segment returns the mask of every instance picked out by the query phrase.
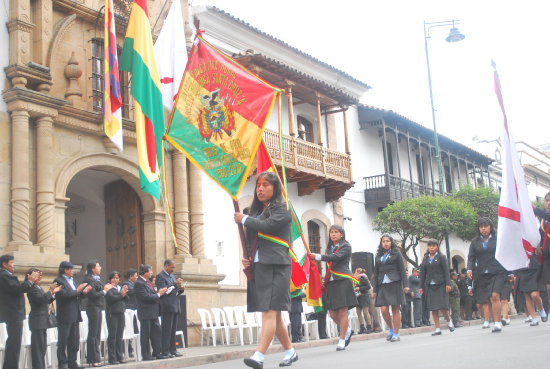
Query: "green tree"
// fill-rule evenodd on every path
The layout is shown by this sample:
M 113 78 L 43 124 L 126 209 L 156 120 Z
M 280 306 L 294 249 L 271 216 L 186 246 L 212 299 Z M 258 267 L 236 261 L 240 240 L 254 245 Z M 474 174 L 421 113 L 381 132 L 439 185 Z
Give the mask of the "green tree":
M 453 194 L 451 198 L 458 199 L 470 204 L 475 210 L 477 214 L 477 218 L 483 217 L 487 217 L 492 220 L 494 225 L 496 226 L 498 222 L 498 213 L 499 193 L 491 187 L 484 187 L 474 188 L 470 185 L 461 186 L 460 190 Z M 476 232 L 475 227 L 469 238 L 473 238 Z
M 471 232 L 475 230 L 476 212 L 471 205 L 453 198 L 431 197 L 425 196 L 396 202 L 383 209 L 376 217 L 373 222 L 373 228 L 382 233 L 388 233 L 394 235 L 396 240 L 401 242 L 402 253 L 405 259 L 415 267 L 419 267 L 419 257 L 417 247 L 422 238 L 436 238 L 440 244 L 444 238 L 452 233 L 457 235 L 464 240 L 469 240 Z M 413 255 L 409 257 L 411 250 Z

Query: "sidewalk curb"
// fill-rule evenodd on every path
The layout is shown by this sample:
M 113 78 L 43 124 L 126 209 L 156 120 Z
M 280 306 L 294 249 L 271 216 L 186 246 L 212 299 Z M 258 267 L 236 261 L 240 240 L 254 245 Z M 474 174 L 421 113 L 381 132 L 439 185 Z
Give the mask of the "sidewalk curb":
M 249 345 L 245 346 L 224 346 L 214 348 L 210 346 L 202 348 L 200 347 L 193 347 L 187 350 L 187 355 L 176 359 L 167 359 L 143 362 L 127 362 L 123 364 L 106 366 L 105 368 L 128 369 L 172 369 L 216 363 L 231 360 L 239 359 L 251 356 L 256 351 L 256 345 Z M 338 342 L 338 338 L 325 339 L 315 340 L 294 344 L 294 347 L 298 350 L 324 346 L 335 346 Z M 433 324 L 430 326 L 425 326 L 414 328 L 401 329 L 398 333 L 402 336 L 406 336 L 434 331 L 435 327 Z M 364 341 L 378 339 L 382 339 L 386 337 L 386 332 L 356 335 L 352 336 L 352 342 Z M 190 354 L 189 351 L 197 350 L 220 349 L 222 348 L 228 350 L 223 352 L 215 352 L 203 354 Z M 284 351 L 280 344 L 270 345 L 266 354 L 270 354 Z M 462 326 L 468 326 L 481 325 L 483 322 L 479 319 L 461 322 Z M 446 322 L 442 321 L 440 327 L 444 330 L 448 329 Z M 522 317 L 516 315 L 509 317 L 513 320 L 517 320 Z

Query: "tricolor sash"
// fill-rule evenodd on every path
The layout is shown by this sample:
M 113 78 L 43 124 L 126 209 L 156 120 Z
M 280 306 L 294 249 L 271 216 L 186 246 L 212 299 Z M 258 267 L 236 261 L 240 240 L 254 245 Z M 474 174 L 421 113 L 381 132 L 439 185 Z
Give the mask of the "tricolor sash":
M 299 262 L 299 261 L 296 255 L 290 246 L 289 242 L 288 241 L 272 235 L 267 234 L 260 232 L 258 232 L 258 238 L 259 238 L 278 244 L 283 246 L 287 248 L 289 252 L 290 256 L 295 262 Z
M 323 286 L 323 293 L 327 292 L 326 291 L 327 282 L 329 281 L 329 278 L 331 274 L 335 276 L 336 276 L 349 279 L 354 283 L 359 284 L 359 280 L 358 280 L 350 274 L 344 273 L 336 272 L 332 270 L 332 262 L 327 262 L 327 266 L 328 265 L 326 274 L 325 278 L 325 282 Z M 333 253 L 334 254 L 338 252 L 340 246 L 339 245 Z

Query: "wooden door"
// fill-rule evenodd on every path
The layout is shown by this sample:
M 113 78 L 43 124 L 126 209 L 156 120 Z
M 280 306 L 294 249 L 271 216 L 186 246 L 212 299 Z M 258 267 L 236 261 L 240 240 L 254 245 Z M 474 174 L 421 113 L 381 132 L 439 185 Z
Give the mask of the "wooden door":
M 106 232 L 106 273 L 107 275 L 114 270 L 120 271 L 122 279 L 125 272 L 130 268 L 138 269 L 143 260 L 143 238 L 141 214 L 141 203 L 135 191 L 125 181 L 121 180 L 106 185 L 104 189 Z

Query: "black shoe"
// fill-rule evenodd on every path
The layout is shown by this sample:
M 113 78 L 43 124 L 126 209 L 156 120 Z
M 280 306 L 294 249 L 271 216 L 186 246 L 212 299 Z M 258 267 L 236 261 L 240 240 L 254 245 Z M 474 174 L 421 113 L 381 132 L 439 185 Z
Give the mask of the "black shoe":
M 394 334 L 388 334 L 386 337 L 386 341 L 390 341 L 393 335 Z
M 336 347 L 336 351 L 341 351 L 345 350 L 345 346 L 343 347 L 337 345 Z
M 108 361 L 108 365 L 116 365 L 120 363 L 117 361 Z
M 287 359 L 283 359 L 279 364 L 279 367 L 290 366 L 292 363 L 297 361 L 298 360 L 298 356 L 296 352 L 296 350 L 291 357 Z
M 492 333 L 500 333 L 502 330 L 502 328 L 495 326 L 494 326 L 492 330 Z
M 60 365 L 59 364 L 58 369 L 68 369 L 68 366 L 66 365 Z
M 436 331 L 434 332 L 430 335 L 435 336 L 442 335 L 442 332 L 440 331 Z
M 259 362 L 251 358 L 244 358 L 244 364 L 255 369 L 263 369 L 263 362 Z
M 290 342 L 295 343 L 299 343 L 304 342 L 301 338 L 299 339 L 294 339 Z
M 150 356 L 146 356 L 141 360 L 148 361 L 156 360 L 156 357 Z
M 102 367 L 105 365 L 102 363 L 91 363 L 88 365 L 95 368 L 96 367 Z
M 543 322 L 547 322 L 548 320 L 548 315 L 544 316 L 546 317 L 541 317 L 541 321 Z
M 345 347 L 347 347 L 349 345 L 351 338 L 354 334 L 354 330 L 351 330 L 351 332 L 349 336 L 345 341 Z
M 366 334 L 369 334 L 373 332 L 373 330 L 372 326 L 367 325 L 366 332 Z
M 162 359 L 166 359 L 169 358 L 169 355 L 164 354 L 160 354 L 156 356 L 157 361 L 158 360 Z
M 85 369 L 85 367 L 77 364 L 73 365 L 75 366 L 70 366 L 67 368 L 72 369 Z
M 118 364 L 123 364 L 127 362 L 124 360 L 118 360 Z
M 175 357 L 181 357 L 184 355 L 180 353 L 176 351 L 176 352 L 171 353 L 172 356 Z

